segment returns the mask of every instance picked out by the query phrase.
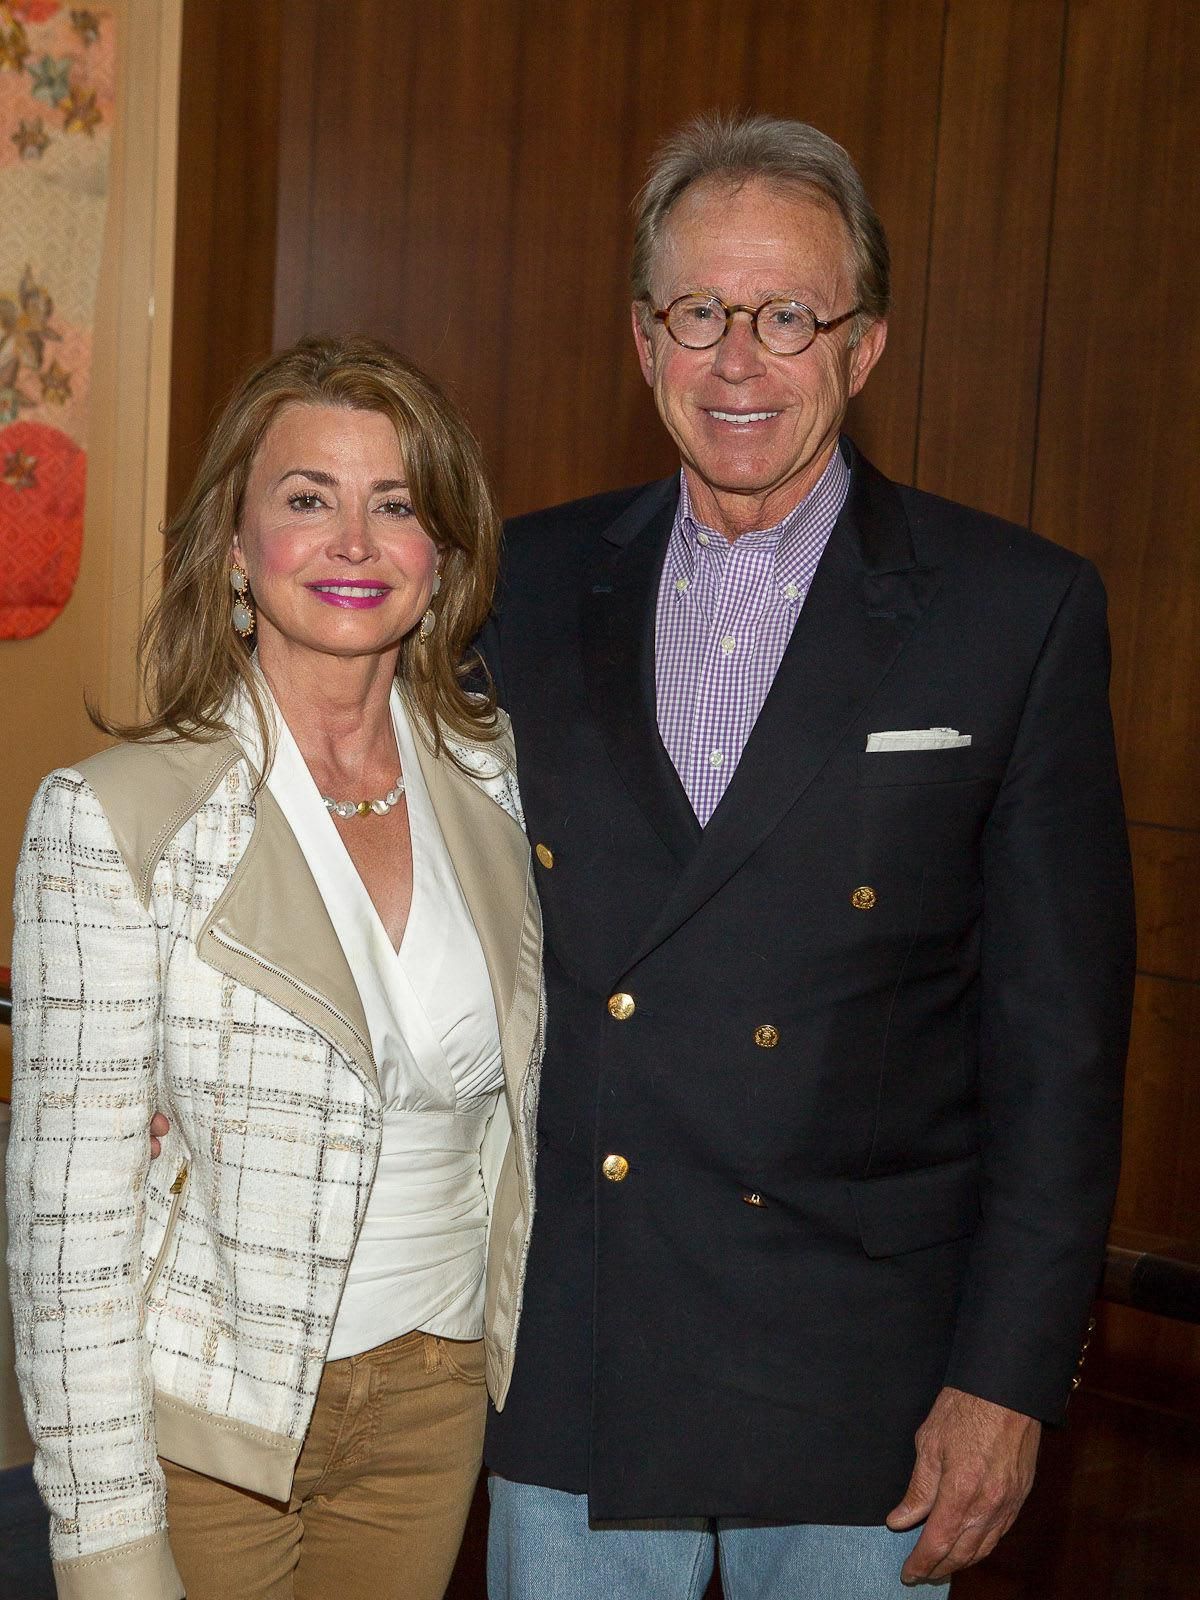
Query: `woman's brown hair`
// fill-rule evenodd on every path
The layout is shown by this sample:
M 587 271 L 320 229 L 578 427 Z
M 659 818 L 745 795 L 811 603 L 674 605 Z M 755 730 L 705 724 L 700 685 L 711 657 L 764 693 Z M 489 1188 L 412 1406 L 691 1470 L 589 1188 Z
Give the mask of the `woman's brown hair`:
M 218 738 L 227 731 L 222 717 L 239 683 L 250 696 L 265 750 L 270 751 L 270 722 L 248 649 L 231 627 L 231 551 L 253 458 L 275 415 L 286 405 L 340 406 L 387 415 L 396 429 L 414 513 L 441 553 L 441 588 L 435 604 L 436 624 L 427 640 L 414 629 L 403 640 L 396 674 L 439 750 L 446 732 L 471 740 L 489 740 L 498 732 L 494 693 L 467 690 L 469 676 L 478 690 L 478 662 L 468 648 L 488 615 L 498 566 L 500 522 L 477 443 L 458 409 L 433 381 L 383 342 L 371 338 L 313 336 L 277 354 L 251 372 L 223 407 L 185 501 L 165 529 L 166 557 L 164 586 L 141 631 L 137 658 L 149 714 L 144 721 L 119 726 L 93 711 L 93 720 L 105 731 L 133 741 L 171 734 L 191 741 Z

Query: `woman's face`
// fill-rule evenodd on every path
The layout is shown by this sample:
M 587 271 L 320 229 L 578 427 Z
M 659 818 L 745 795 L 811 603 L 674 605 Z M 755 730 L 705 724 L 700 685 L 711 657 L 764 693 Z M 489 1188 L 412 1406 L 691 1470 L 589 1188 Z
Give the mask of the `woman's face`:
M 439 552 L 412 510 L 398 439 L 392 422 L 382 414 L 341 407 L 290 403 L 278 411 L 253 458 L 233 553 L 248 573 L 257 612 L 257 643 L 266 660 L 305 651 L 336 657 L 379 655 L 396 649 L 430 604 Z

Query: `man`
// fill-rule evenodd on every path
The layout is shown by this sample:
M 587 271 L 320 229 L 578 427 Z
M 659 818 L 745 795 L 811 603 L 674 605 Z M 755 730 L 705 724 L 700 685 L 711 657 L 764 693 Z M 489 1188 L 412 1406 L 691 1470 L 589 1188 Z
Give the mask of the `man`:
M 662 151 L 640 200 L 633 266 L 633 331 L 643 372 L 683 462 L 679 477 L 522 518 L 511 527 L 506 581 L 485 649 L 513 726 L 547 935 L 548 1036 L 538 1121 L 538 1198 L 512 1389 L 490 1422 L 492 1600 L 698 1597 L 719 1551 L 727 1600 L 875 1600 L 984 1557 L 1015 1517 L 1032 1481 L 1041 1422 L 1060 1418 L 1073 1380 L 1115 1186 L 1132 961 L 1129 867 L 1109 717 L 1103 590 L 1090 564 L 1015 527 L 887 481 L 840 433 L 845 410 L 884 352 L 888 298 L 887 241 L 845 151 L 804 124 L 752 118 L 691 123 Z

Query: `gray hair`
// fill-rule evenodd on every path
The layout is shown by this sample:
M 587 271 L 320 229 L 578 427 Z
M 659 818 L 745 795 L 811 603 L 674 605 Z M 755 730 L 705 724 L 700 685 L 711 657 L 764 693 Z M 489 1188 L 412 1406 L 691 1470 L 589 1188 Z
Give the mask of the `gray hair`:
M 727 180 L 735 187 L 753 179 L 802 187 L 831 203 L 843 219 L 849 237 L 858 301 L 864 310 L 855 331 L 860 337 L 867 321 L 885 317 L 890 305 L 890 259 L 886 233 L 847 151 L 826 134 L 805 123 L 759 115 L 730 115 L 711 113 L 692 118 L 664 141 L 655 154 L 646 181 L 635 202 L 635 228 L 631 267 L 633 300 L 651 304 L 651 276 L 670 212 L 689 186 L 707 180 Z

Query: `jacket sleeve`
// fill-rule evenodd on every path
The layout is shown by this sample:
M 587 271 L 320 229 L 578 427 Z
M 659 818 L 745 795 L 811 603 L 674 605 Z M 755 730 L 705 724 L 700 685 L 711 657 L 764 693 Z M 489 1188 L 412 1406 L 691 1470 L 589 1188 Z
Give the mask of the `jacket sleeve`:
M 94 793 L 76 772 L 53 773 L 41 786 L 31 811 L 17 872 L 13 961 L 14 1088 L 8 1163 L 9 1259 L 18 1377 L 35 1452 L 34 1474 L 51 1514 L 51 1543 L 60 1600 L 178 1600 L 183 1593 L 166 1540 L 165 1484 L 156 1457 L 148 1350 L 141 1334 L 141 1242 L 159 1037 L 160 988 L 156 934 Z
M 1092 566 L 1083 562 L 1054 617 L 1033 673 L 1012 754 L 983 842 L 984 901 L 980 998 L 980 1134 L 982 1158 L 982 1220 L 973 1242 L 946 1382 L 1049 1422 L 1063 1415 L 1098 1274 L 1118 1177 L 1122 1085 L 1135 966 L 1131 870 L 1108 699 L 1109 656 L 1103 588 Z

